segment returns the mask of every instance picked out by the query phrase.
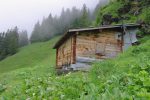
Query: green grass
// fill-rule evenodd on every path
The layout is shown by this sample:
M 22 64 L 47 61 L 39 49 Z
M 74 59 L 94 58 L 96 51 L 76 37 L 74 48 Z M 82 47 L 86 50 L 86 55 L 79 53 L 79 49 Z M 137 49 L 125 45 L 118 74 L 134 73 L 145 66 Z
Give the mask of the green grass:
M 52 47 L 60 37 L 56 37 L 48 42 L 35 43 L 25 47 L 21 48 L 18 53 L 0 62 L 0 100 L 60 100 L 150 100 L 150 36 L 146 36 L 142 39 L 140 39 L 141 44 L 138 46 L 130 47 L 127 51 L 120 55 L 116 58 L 109 60 L 94 63 L 89 73 L 82 72 L 70 73 L 65 75 L 57 76 L 54 69 L 55 67 L 55 51 Z M 100 24 L 103 13 L 111 13 L 115 18 L 117 15 L 117 9 L 124 5 L 120 2 L 113 2 L 103 8 L 98 14 L 97 19 L 95 23 Z M 138 17 L 144 20 L 148 19 L 146 12 L 148 11 L 145 7 L 142 12 Z M 129 14 L 127 15 L 132 18 L 126 22 L 136 22 L 136 17 Z
M 102 62 L 95 63 L 91 72 L 92 81 L 98 85 L 101 85 L 100 89 L 102 89 L 102 91 L 101 91 L 105 99 L 108 100 L 113 98 L 114 100 L 119 99 L 128 99 L 126 100 L 132 99 L 149 100 L 150 98 L 150 39 L 149 41 L 150 36 L 148 36 L 143 39 L 140 40 L 142 44 L 138 46 L 136 46 L 129 48 L 130 49 L 117 57 L 117 58 L 110 60 Z
M 112 14 L 113 17 L 117 17 L 118 15 L 118 9 L 122 7 L 124 4 L 123 3 L 119 1 L 120 2 L 109 2 L 111 3 L 101 9 L 101 13 L 104 15 L 105 14 Z
M 31 68 L 40 64 L 44 64 L 46 66 L 54 65 L 55 63 L 55 50 L 53 49 L 52 48 L 55 43 L 58 39 L 60 37 L 56 37 L 58 38 L 55 38 L 47 42 L 44 42 L 32 44 L 28 46 L 21 48 L 18 53 L 12 56 L 7 58 L 4 60 L 0 62 L 0 73 L 8 72 L 16 69 L 24 68 L 29 67 Z
M 5 94 L 9 94 L 10 91 L 13 91 L 14 87 L 18 85 L 23 84 L 25 78 L 40 76 L 50 75 L 54 75 L 55 73 L 54 69 L 55 63 L 55 50 L 51 48 L 53 47 L 53 46 L 59 38 L 60 37 L 57 37 L 47 42 L 44 42 L 32 44 L 28 46 L 21 48 L 18 53 L 12 56 L 7 58 L 4 60 L 0 62 L 0 96 L 2 91 L 6 89 Z M 1 97 L 0 99 L 1 100 Z
M 116 18 L 116 17 L 120 18 L 120 15 L 118 12 L 119 9 L 123 7 L 126 3 L 122 0 L 118 0 L 120 1 L 113 1 L 111 2 L 107 5 L 103 7 L 99 8 L 99 12 L 98 10 L 95 23 L 95 26 L 99 26 L 100 25 L 102 21 L 103 15 L 107 14 L 111 14 L 112 16 L 112 17 Z M 140 11 L 139 15 L 134 15 L 130 13 L 130 12 L 122 15 L 121 16 L 124 16 L 129 18 L 128 20 L 124 20 L 124 23 L 137 23 L 139 21 L 144 21 L 145 23 L 149 23 L 150 21 L 149 22 L 150 18 L 149 20 L 150 16 L 149 18 L 150 12 L 150 7 L 143 7 L 145 6 L 141 7 L 141 11 Z M 120 21 L 117 23 L 113 22 L 112 24 L 122 24 L 122 21 Z
M 145 36 L 145 38 L 141 39 L 141 45 L 132 47 L 128 50 L 122 54 L 121 54 L 116 58 L 111 60 L 107 60 L 103 62 L 99 62 L 95 63 L 89 73 L 82 72 L 70 73 L 65 75 L 57 76 L 54 71 L 55 59 L 55 50 L 52 49 L 52 45 L 57 41 L 59 37 L 57 37 L 47 42 L 33 44 L 28 46 L 21 49 L 19 53 L 11 57 L 6 59 L 2 63 L 1 61 L 0 65 L 4 63 L 6 68 L 7 66 L 5 62 L 10 66 L 9 62 L 12 63 L 12 58 L 16 62 L 20 59 L 21 55 L 26 56 L 26 55 L 31 56 L 32 54 L 34 64 L 30 64 L 26 62 L 22 61 L 23 62 L 18 62 L 19 68 L 9 70 L 9 68 L 4 70 L 0 77 L 0 99 L 5 100 L 11 100 L 9 99 L 18 100 L 24 100 L 28 99 L 35 100 L 49 100 L 47 99 L 54 100 L 72 100 L 70 99 L 79 100 L 100 100 L 98 99 L 107 100 L 122 100 L 127 99 L 125 100 L 134 99 L 141 99 L 146 100 L 150 99 L 150 43 L 150 39 L 149 41 L 150 36 Z M 41 47 L 39 50 L 35 49 Z M 17 65 L 12 65 L 11 67 L 16 66 Z M 26 50 L 30 50 L 27 53 Z
M 121 2 L 123 1 L 119 1 L 115 2 L 111 2 L 107 5 L 103 7 L 99 8 L 99 12 L 98 10 L 95 23 L 95 26 L 100 25 L 100 24 L 102 21 L 103 15 L 107 14 L 111 14 L 113 18 L 114 17 L 118 17 L 118 9 L 122 7 L 122 6 L 125 4 Z

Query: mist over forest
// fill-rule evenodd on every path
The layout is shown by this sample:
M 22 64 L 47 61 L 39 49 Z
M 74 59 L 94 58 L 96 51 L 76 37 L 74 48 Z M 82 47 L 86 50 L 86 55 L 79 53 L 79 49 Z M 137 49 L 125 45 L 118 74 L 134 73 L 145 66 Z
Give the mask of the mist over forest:
M 77 9 L 76 7 L 72 7 L 70 10 L 69 8 L 65 9 L 63 8 L 61 12 L 60 16 L 55 16 L 53 17 L 50 13 L 48 17 L 44 17 L 41 23 L 39 21 L 36 23 L 32 32 L 30 40 L 31 40 L 31 43 L 36 42 L 49 40 L 50 39 L 56 35 L 60 35 L 65 33 L 68 29 L 72 28 L 76 28 L 91 27 L 97 25 L 93 22 L 95 19 L 96 13 L 100 7 L 108 3 L 108 0 L 101 0 L 103 1 L 99 1 L 99 2 L 95 8 L 94 10 L 89 9 L 85 4 L 83 5 L 82 9 Z
M 85 3 L 81 9 L 79 9 L 75 7 L 65 9 L 63 8 L 61 12 L 60 16 L 55 15 L 55 16 L 50 13 L 49 16 L 45 17 L 43 17 L 43 19 L 41 22 L 37 21 L 37 23 L 35 23 L 31 36 L 28 36 L 27 30 L 19 30 L 19 27 L 16 26 L 16 27 L 9 29 L 5 32 L 1 32 L 0 35 L 0 60 L 2 60 L 18 52 L 20 47 L 26 46 L 27 45 L 31 43 L 46 41 L 47 41 L 58 35 L 61 35 L 65 33 L 68 29 L 77 28 L 91 27 L 96 26 L 96 23 L 94 21 L 96 17 L 95 17 L 97 13 L 99 8 L 104 5 L 108 3 L 108 0 L 100 0 L 98 4 L 96 5 L 95 9 L 89 9 Z

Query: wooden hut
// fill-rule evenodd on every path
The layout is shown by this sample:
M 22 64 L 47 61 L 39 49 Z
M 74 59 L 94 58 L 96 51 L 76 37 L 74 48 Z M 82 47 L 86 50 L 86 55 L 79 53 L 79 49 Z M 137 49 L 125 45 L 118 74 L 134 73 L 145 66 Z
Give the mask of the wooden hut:
M 99 60 L 98 61 L 102 60 L 116 57 L 118 54 L 122 52 L 134 43 L 138 42 L 137 41 L 136 37 L 136 33 L 138 29 L 141 26 L 138 24 L 125 24 L 127 25 L 122 25 L 104 26 L 92 28 L 74 29 L 67 30 L 69 31 L 61 37 L 59 41 L 55 44 L 54 49 L 56 49 L 56 68 L 58 69 L 67 68 L 71 68 L 76 69 L 79 67 L 88 67 L 91 62 L 95 61 Z

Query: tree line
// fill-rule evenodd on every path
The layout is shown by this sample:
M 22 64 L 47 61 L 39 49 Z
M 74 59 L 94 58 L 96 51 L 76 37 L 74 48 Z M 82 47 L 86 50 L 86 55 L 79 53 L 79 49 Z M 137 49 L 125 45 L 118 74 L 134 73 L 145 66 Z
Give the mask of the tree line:
M 7 32 L 1 32 L 0 35 L 0 61 L 7 57 L 17 53 L 20 47 L 28 45 L 30 43 L 45 41 L 46 41 L 54 37 L 54 36 L 64 34 L 68 29 L 75 28 L 82 28 L 92 26 L 94 26 L 93 21 L 94 23 L 95 16 L 100 6 L 107 3 L 105 2 L 109 0 L 102 0 L 102 1 L 98 3 L 96 7 L 93 11 L 89 10 L 85 4 L 83 6 L 81 9 L 76 9 L 78 8 L 74 7 L 70 9 L 62 9 L 60 16 L 53 16 L 50 13 L 48 17 L 44 17 L 41 23 L 38 21 L 35 25 L 31 35 L 30 39 L 28 39 L 28 35 L 26 30 L 21 31 L 16 27 L 12 29 L 8 29 Z
M 12 29 L 8 29 L 7 32 L 4 32 L 0 33 L 0 61 L 7 57 L 12 55 L 16 53 L 18 51 L 19 47 L 21 47 L 27 45 L 29 43 L 28 38 L 27 31 L 23 31 L 19 32 L 17 27 L 16 27 Z
M 50 39 L 56 35 L 59 35 L 65 33 L 68 29 L 73 28 L 81 28 L 86 27 L 91 25 L 93 18 L 94 20 L 93 13 L 94 12 L 92 12 L 87 8 L 85 4 L 84 4 L 81 10 L 76 8 L 76 7 L 71 8 L 73 9 L 69 9 L 69 8 L 65 10 L 66 9 L 62 9 L 61 15 L 58 17 L 59 16 L 54 16 L 54 17 L 50 14 L 47 18 L 43 18 L 42 22 L 40 24 L 39 20 L 35 25 L 30 39 L 31 43 L 35 42 L 46 41 Z

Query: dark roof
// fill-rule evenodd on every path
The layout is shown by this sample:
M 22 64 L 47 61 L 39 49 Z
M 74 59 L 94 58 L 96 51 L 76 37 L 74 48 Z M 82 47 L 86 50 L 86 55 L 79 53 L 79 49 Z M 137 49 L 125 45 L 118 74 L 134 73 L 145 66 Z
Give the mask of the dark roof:
M 85 31 L 83 32 L 87 31 L 91 31 L 103 29 L 109 29 L 120 28 L 120 30 L 123 26 L 120 24 L 116 25 L 108 25 L 97 27 L 84 28 L 76 29 L 69 29 L 67 33 L 64 34 L 54 46 L 53 48 L 56 49 L 57 48 L 62 44 L 71 36 L 75 34 L 77 33 L 75 32 L 81 32 Z M 136 27 L 140 27 L 142 25 L 138 24 L 124 24 L 124 26 L 126 26 L 128 28 Z

